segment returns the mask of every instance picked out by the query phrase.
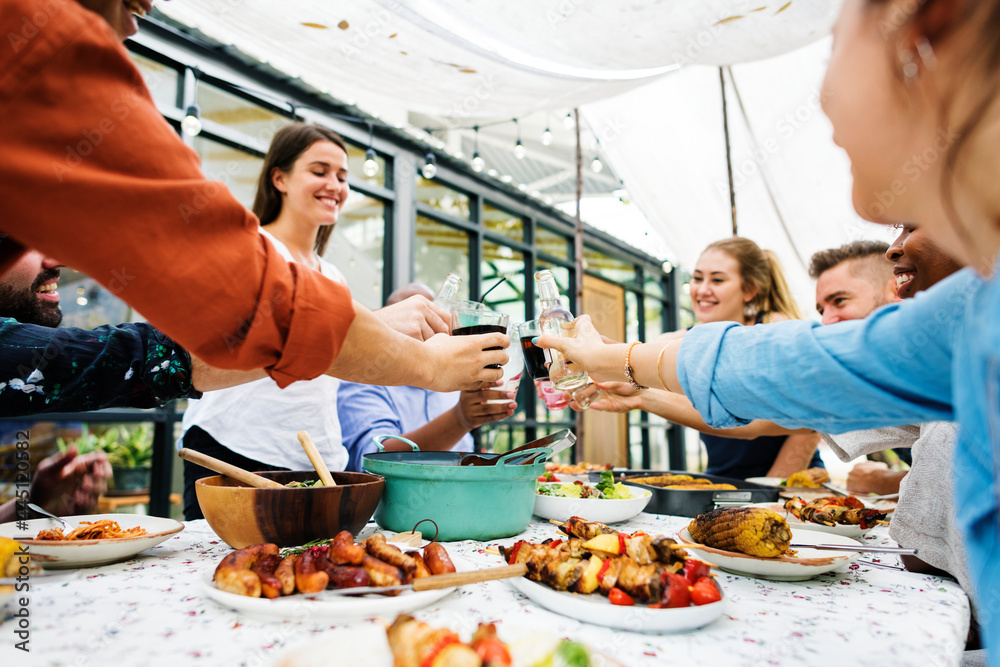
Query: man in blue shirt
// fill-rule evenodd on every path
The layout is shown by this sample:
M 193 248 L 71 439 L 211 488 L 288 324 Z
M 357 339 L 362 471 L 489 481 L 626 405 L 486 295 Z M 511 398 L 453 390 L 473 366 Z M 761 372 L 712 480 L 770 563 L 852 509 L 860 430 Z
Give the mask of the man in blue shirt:
M 451 393 L 440 393 L 409 386 L 374 386 L 344 381 L 338 389 L 337 405 L 342 434 L 342 441 L 349 454 L 347 471 L 360 471 L 363 455 L 377 450 L 371 437 L 379 435 L 399 435 L 418 444 L 422 451 L 472 451 L 473 443 L 470 431 L 484 424 L 512 416 L 516 407 L 514 392 L 500 392 L 491 388 Z M 432 299 L 434 295 L 426 285 L 412 283 L 391 294 L 385 305 L 390 306 L 416 294 Z M 410 447 L 400 440 L 389 439 L 383 443 L 386 451 L 409 451 Z M 501 404 L 485 402 L 496 399 L 509 399 Z

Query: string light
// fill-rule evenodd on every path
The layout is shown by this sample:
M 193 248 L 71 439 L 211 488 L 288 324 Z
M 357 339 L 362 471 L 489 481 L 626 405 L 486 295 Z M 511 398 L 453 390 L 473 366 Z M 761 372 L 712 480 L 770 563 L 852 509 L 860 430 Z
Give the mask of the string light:
M 575 125 L 575 121 L 571 113 L 568 112 L 563 120 L 563 124 L 566 129 L 573 129 Z
M 548 146 L 552 144 L 553 138 L 552 132 L 550 131 L 549 127 L 546 127 L 542 134 L 541 138 L 541 142 L 544 146 Z
M 518 120 L 516 118 L 512 120 L 515 124 L 517 133 L 517 137 L 514 152 L 516 159 L 524 159 L 526 152 L 526 150 L 522 143 L 520 133 L 520 128 Z
M 481 156 L 479 152 L 479 125 L 474 126 L 474 151 L 472 159 L 472 167 L 474 171 L 478 173 L 482 172 L 485 167 L 485 161 Z
M 436 176 L 438 169 L 436 163 L 436 157 L 431 151 L 425 155 L 425 163 L 421 169 L 421 174 L 425 179 L 430 180 Z
M 193 137 L 198 135 L 202 132 L 203 126 L 200 117 L 200 111 L 199 106 L 195 103 L 193 103 L 186 108 L 185 116 L 181 123 L 182 131 L 189 136 Z
M 375 177 L 379 171 L 379 165 L 377 159 L 377 155 L 373 147 L 373 123 L 368 120 L 369 138 L 368 147 L 366 151 L 364 163 L 362 169 L 363 174 L 369 178 Z
M 604 166 L 599 157 L 600 156 L 595 155 L 590 165 L 591 170 L 596 174 L 602 173 Z

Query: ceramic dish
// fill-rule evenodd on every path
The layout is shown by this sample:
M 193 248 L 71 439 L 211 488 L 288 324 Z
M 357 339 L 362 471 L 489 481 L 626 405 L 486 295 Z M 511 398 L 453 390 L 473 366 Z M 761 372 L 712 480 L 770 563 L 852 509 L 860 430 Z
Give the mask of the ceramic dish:
M 649 490 L 630 487 L 633 498 L 625 499 L 568 498 L 535 494 L 534 514 L 544 519 L 565 521 L 574 516 L 584 517 L 589 521 L 597 521 L 603 523 L 613 523 L 625 521 L 639 514 L 651 500 L 652 495 Z M 539 486 L 560 486 L 555 484 L 542 484 Z
M 331 656 L 336 656 L 335 660 L 338 667 L 392 667 L 394 663 L 385 628 L 375 622 L 325 631 L 321 637 L 294 647 L 285 652 L 273 663 L 272 667 L 328 667 L 331 663 Z M 549 633 L 508 627 L 502 622 L 497 622 L 497 633 L 500 639 L 507 643 L 512 659 L 512 667 L 533 667 L 539 664 L 552 664 L 544 662 L 551 651 L 558 643 L 560 639 Z M 591 667 L 621 667 L 620 663 L 591 649 L 590 662 Z M 468 619 L 457 619 L 443 627 L 451 627 L 465 639 L 469 640 Z M 436 628 L 443 626 L 440 622 L 430 620 L 429 624 Z
M 850 538 L 860 538 L 875 528 L 875 524 L 866 529 L 858 525 L 850 525 L 838 524 L 831 526 L 801 520 L 785 508 L 783 503 L 760 503 L 752 506 L 767 508 L 775 511 L 784 516 L 790 527 L 797 529 L 817 531 Z
M 700 546 L 692 551 L 703 554 L 704 558 L 723 570 L 734 574 L 779 581 L 797 581 L 806 580 L 848 564 L 852 558 L 858 557 L 858 552 L 798 548 L 795 556 L 785 556 L 774 558 L 761 558 L 737 552 L 726 551 L 709 547 Z M 862 551 L 862 545 L 855 540 L 846 537 L 813 531 L 793 529 L 791 542 L 798 544 L 830 544 L 856 546 Z M 678 541 L 685 544 L 697 544 L 686 527 L 678 533 Z
M 366 619 L 375 616 L 391 618 L 398 614 L 412 611 L 426 606 L 443 598 L 454 591 L 455 587 L 417 592 L 405 591 L 396 596 L 375 595 L 330 597 L 322 599 L 311 598 L 307 595 L 297 594 L 273 599 L 248 597 L 219 590 L 214 583 L 214 574 L 217 562 L 202 573 L 202 588 L 209 598 L 222 605 L 241 612 L 261 617 L 284 619 L 319 619 L 343 621 Z M 459 572 L 473 569 L 466 562 L 452 554 L 451 559 Z
M 785 478 L 773 477 L 748 477 L 745 481 L 767 486 L 782 487 L 785 481 Z
M 819 498 L 830 497 L 835 497 L 837 495 L 825 490 L 805 489 L 791 489 L 787 490 L 782 490 L 778 495 L 783 501 L 797 497 L 808 503 Z M 894 512 L 899 501 L 895 499 L 885 499 L 872 502 L 866 501 L 865 496 L 855 496 L 868 507 L 884 512 L 889 513 Z
M 107 539 L 59 541 L 25 539 L 24 535 L 36 535 L 42 530 L 60 527 L 59 523 L 48 518 L 35 519 L 24 522 L 13 522 L 0 525 L 0 536 L 15 539 L 24 544 L 28 545 L 32 560 L 46 569 L 65 569 L 98 566 L 125 560 L 168 539 L 183 530 L 183 524 L 172 519 L 131 514 L 96 514 L 80 516 L 63 517 L 74 529 L 83 521 L 94 522 L 107 519 L 117 522 L 123 530 L 140 526 L 147 532 L 144 536 Z
M 707 625 L 723 615 L 725 607 L 725 593 L 722 600 L 706 605 L 667 609 L 651 609 L 642 605 L 628 606 L 612 605 L 606 596 L 596 593 L 586 595 L 556 590 L 523 577 L 508 579 L 509 584 L 537 604 L 551 611 L 576 620 L 636 632 L 656 633 L 690 631 Z

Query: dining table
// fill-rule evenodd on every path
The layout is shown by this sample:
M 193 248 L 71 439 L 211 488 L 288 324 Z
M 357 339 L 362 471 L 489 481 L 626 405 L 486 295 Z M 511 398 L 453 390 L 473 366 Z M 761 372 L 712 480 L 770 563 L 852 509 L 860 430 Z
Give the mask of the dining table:
M 462 586 L 412 613 L 419 620 L 453 629 L 468 638 L 477 622 L 493 622 L 512 631 L 542 632 L 578 641 L 628 667 L 666 664 L 731 665 L 944 665 L 959 665 L 970 623 L 970 604 L 963 590 L 951 579 L 905 571 L 896 555 L 864 553 L 834 571 L 803 581 L 773 581 L 717 571 L 717 580 L 725 594 L 723 615 L 702 628 L 680 632 L 641 632 L 606 627 L 542 608 L 503 579 Z M 58 577 L 39 577 L 32 583 L 30 606 L 30 654 L 14 648 L 17 621 L 9 605 L 0 612 L 0 653 L 3 665 L 280 665 L 285 657 L 326 636 L 345 644 L 363 641 L 394 618 L 330 619 L 315 615 L 264 616 L 224 606 L 207 594 L 212 569 L 231 550 L 203 519 L 184 523 L 184 531 L 126 561 L 73 571 Z M 522 534 L 500 540 L 447 542 L 445 546 L 457 560 L 477 569 L 503 565 L 495 547 L 512 545 L 519 539 L 537 541 L 561 535 L 554 524 L 534 517 Z M 690 518 L 642 513 L 614 527 L 622 531 L 672 536 L 689 524 Z M 861 538 L 865 545 L 895 545 L 882 525 Z M 331 654 L 329 664 L 366 664 L 364 660 L 348 663 Z M 358 537 L 372 534 L 378 527 L 371 522 Z

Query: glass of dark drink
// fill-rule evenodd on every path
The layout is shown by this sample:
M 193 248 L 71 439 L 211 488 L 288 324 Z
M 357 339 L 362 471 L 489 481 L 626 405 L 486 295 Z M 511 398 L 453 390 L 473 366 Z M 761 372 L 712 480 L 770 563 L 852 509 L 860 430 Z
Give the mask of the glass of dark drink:
M 541 335 L 537 320 L 531 320 L 517 325 L 517 334 L 524 358 L 526 370 L 533 380 L 544 380 L 548 378 L 548 369 L 546 365 L 547 361 L 544 349 L 538 347 L 532 343 L 532 339 Z
M 451 335 L 475 335 L 494 332 L 507 334 L 509 317 L 505 314 L 483 308 L 456 308 L 451 311 Z M 490 364 L 487 368 L 502 368 L 497 364 Z M 487 350 L 498 350 L 502 347 L 492 347 Z

